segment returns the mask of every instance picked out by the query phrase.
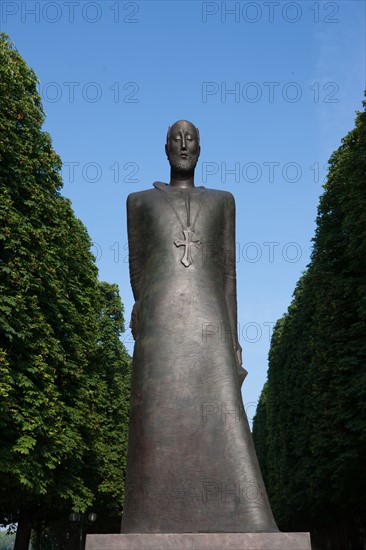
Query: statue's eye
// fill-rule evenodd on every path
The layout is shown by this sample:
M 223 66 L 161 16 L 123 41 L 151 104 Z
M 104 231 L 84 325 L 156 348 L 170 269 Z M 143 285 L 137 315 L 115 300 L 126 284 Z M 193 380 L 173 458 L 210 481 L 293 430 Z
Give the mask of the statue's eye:
M 175 135 L 177 136 L 174 136 L 174 140 L 176 141 L 180 140 L 180 136 L 179 135 Z
M 188 135 L 187 134 L 186 139 L 191 141 L 192 140 L 192 136 L 190 135 Z

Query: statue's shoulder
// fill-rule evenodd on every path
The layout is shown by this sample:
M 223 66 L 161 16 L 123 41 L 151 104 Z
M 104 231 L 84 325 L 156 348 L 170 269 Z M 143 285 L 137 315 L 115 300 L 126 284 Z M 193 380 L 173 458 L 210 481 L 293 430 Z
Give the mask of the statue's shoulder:
M 137 206 L 147 204 L 156 198 L 156 191 L 159 187 L 162 191 L 168 185 L 156 181 L 151 189 L 130 193 L 127 198 L 127 206 Z M 202 189 L 213 199 L 224 202 L 228 204 L 235 204 L 235 200 L 233 194 L 227 191 L 207 188 L 203 186 L 200 186 L 196 189 Z
M 209 191 L 223 197 L 228 198 L 234 198 L 233 194 L 231 192 L 223 190 L 213 189 L 208 189 L 208 191 Z
M 206 188 L 206 192 L 207 192 L 212 196 L 230 203 L 234 203 L 235 205 L 235 199 L 232 193 L 228 191 L 223 190 L 211 189 Z
M 135 205 L 142 204 L 147 201 L 148 201 L 150 197 L 154 195 L 154 189 L 149 189 L 145 190 L 131 193 L 127 196 L 127 205 Z

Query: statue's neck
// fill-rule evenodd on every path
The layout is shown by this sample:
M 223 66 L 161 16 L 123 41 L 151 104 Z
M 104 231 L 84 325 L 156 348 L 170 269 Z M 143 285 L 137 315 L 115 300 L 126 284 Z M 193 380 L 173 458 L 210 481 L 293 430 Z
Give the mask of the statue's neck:
M 194 172 L 187 174 L 176 173 L 172 171 L 171 172 L 171 176 L 169 185 L 172 187 L 184 189 L 190 189 L 195 187 L 194 182 Z

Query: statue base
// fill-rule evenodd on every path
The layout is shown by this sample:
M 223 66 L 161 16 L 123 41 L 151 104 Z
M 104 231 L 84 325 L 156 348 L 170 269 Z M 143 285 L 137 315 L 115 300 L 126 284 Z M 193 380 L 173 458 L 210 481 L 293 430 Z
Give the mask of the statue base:
M 302 532 L 287 533 L 277 532 L 270 533 L 193 533 L 139 534 L 129 534 L 86 535 L 86 550 L 311 550 L 310 534 Z

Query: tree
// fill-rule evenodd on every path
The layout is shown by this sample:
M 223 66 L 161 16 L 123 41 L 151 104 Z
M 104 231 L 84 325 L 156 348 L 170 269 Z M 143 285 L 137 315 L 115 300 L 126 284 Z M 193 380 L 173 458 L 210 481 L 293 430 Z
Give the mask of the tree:
M 254 425 L 254 439 L 259 445 L 259 461 L 265 465 L 269 494 L 277 517 L 283 528 L 320 530 L 319 517 L 323 524 L 329 522 L 328 538 L 333 548 L 358 547 L 364 543 L 362 532 L 366 526 L 366 481 L 363 473 L 366 457 L 366 309 L 366 101 L 364 111 L 357 113 L 356 126 L 342 141 L 342 145 L 330 156 L 328 177 L 318 208 L 317 225 L 310 265 L 298 283 L 288 312 L 277 324 L 271 344 L 265 402 L 258 409 Z
M 0 521 L 19 521 L 15 550 L 27 548 L 32 525 L 58 502 L 83 512 L 93 502 L 95 491 L 85 469 L 86 458 L 94 452 L 92 438 L 97 438 L 101 448 L 108 443 L 108 437 L 98 425 L 91 429 L 97 418 L 97 409 L 108 405 L 94 404 L 95 395 L 101 396 L 109 385 L 97 384 L 97 356 L 108 347 L 107 330 L 113 323 L 106 320 L 106 310 L 113 306 L 118 310 L 117 289 L 106 284 L 99 286 L 93 256 L 90 251 L 91 241 L 83 224 L 75 217 L 69 200 L 61 196 L 62 181 L 60 175 L 61 161 L 53 149 L 50 136 L 41 129 L 44 119 L 42 104 L 36 88 L 37 80 L 35 73 L 29 69 L 6 35 L 0 34 L 0 127 L 3 138 L 0 144 L 0 213 L 2 224 L 0 239 L 0 394 L 1 398 L 0 421 L 2 444 L 0 451 Z M 107 374 L 107 362 L 103 366 L 103 376 L 118 383 L 118 388 L 126 394 L 123 379 L 127 366 L 127 353 L 114 341 L 112 373 Z M 93 458 L 100 472 L 106 471 L 107 457 Z M 114 337 L 123 324 L 122 309 L 116 315 Z M 118 375 L 116 363 L 123 360 Z M 100 490 L 108 493 L 107 482 Z M 105 333 L 99 334 L 105 322 Z

